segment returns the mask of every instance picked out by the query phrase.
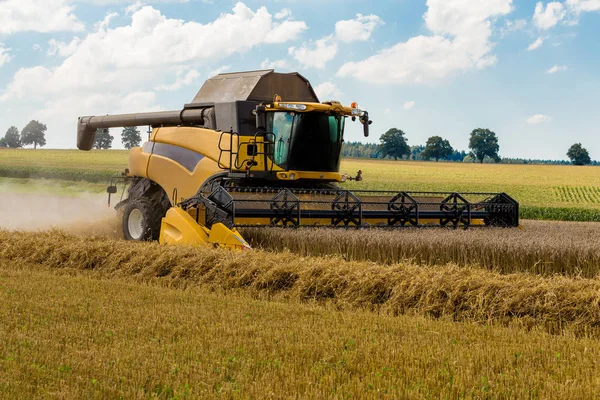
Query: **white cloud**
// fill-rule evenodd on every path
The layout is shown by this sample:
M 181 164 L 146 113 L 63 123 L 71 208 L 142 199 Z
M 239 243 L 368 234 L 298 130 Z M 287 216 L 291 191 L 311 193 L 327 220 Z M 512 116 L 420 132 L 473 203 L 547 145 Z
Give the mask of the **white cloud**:
M 519 19 L 514 21 L 508 20 L 506 21 L 505 28 L 503 28 L 503 32 L 514 32 L 522 30 L 526 28 L 528 23 L 526 19 Z
M 549 74 L 552 74 L 563 71 L 565 71 L 569 68 L 567 66 L 563 66 L 555 65 L 553 67 L 547 70 L 548 75 Z
M 272 35 L 288 21 L 276 22 L 264 6 L 254 10 L 241 3 L 237 3 L 231 12 L 223 13 L 212 22 L 204 24 L 169 18 L 150 6 L 144 6 L 130 16 L 130 22 L 122 26 L 110 27 L 105 23 L 98 24 L 95 29 L 82 39 L 72 54 L 55 67 L 38 66 L 19 69 L 5 88 L 0 88 L 0 102 L 10 101 L 12 106 L 33 107 L 38 110 L 35 116 L 44 117 L 46 123 L 63 132 L 69 132 L 78 115 L 148 111 L 161 108 L 155 103 L 157 90 L 173 90 L 197 79 L 197 72 L 191 72 L 203 66 L 209 67 L 229 56 L 243 53 L 261 44 L 273 42 Z M 302 29 L 292 30 L 287 24 L 288 37 L 279 40 L 294 40 Z M 57 53 L 61 49 L 57 43 Z
M 335 23 L 335 34 L 338 40 L 346 42 L 365 41 L 369 39 L 376 26 L 383 24 L 383 21 L 376 15 L 367 15 L 357 14 L 355 19 L 349 20 L 342 20 Z
M 12 58 L 11 54 L 9 53 L 11 49 L 12 48 L 8 48 L 4 47 L 3 43 L 0 42 L 0 67 L 9 62 Z
M 406 101 L 405 103 L 404 101 L 403 107 L 405 110 L 409 110 L 413 109 L 416 104 L 416 102 L 414 101 Z
M 29 90 L 22 90 L 28 87 L 44 86 L 42 90 L 48 93 L 59 93 L 66 89 L 118 88 L 137 87 L 146 82 L 155 82 L 161 78 L 171 76 L 173 67 L 179 68 L 187 63 L 200 64 L 217 61 L 232 54 L 244 52 L 261 43 L 269 42 L 269 37 L 275 29 L 271 16 L 264 7 L 254 12 L 243 4 L 238 2 L 231 13 L 223 14 L 213 22 L 204 25 L 199 23 L 167 18 L 150 6 L 145 6 L 131 16 L 131 24 L 111 29 L 100 23 L 97 31 L 91 33 L 79 43 L 75 52 L 59 66 L 53 69 L 43 67 L 25 68 L 17 72 L 3 96 L 5 98 L 17 98 L 28 94 Z M 25 76 L 29 83 L 22 80 Z M 152 57 L 148 54 L 161 55 Z
M 300 34 L 307 29 L 306 23 L 302 21 L 295 21 L 287 20 L 273 26 L 270 33 L 264 39 L 264 43 L 284 43 L 291 40 L 295 40 Z
M 566 0 L 565 4 L 574 12 L 576 13 L 589 12 L 600 11 L 600 0 Z
M 211 77 L 224 73 L 230 70 L 232 66 L 228 65 L 224 65 L 210 72 L 209 75 Z
M 536 114 L 527 119 L 527 122 L 530 124 L 539 124 L 549 122 L 552 120 L 551 117 L 541 114 Z
M 292 66 L 288 61 L 284 59 L 276 60 L 271 61 L 268 57 L 267 59 L 266 59 L 260 64 L 260 68 L 263 69 L 285 70 L 289 70 L 293 69 Z
M 562 20 L 566 17 L 567 13 L 562 3 L 554 1 L 547 4 L 545 8 L 542 2 L 537 2 L 534 12 L 533 21 L 534 25 L 543 30 L 547 30 L 554 27 Z
M 36 43 L 37 44 L 33 44 L 32 49 L 35 51 L 42 51 L 42 49 L 41 45 L 40 45 Z
M 176 81 L 170 84 L 162 85 L 156 88 L 156 90 L 163 91 L 172 91 L 177 90 L 183 87 L 191 84 L 197 81 L 201 74 L 195 69 L 191 69 L 186 72 L 182 70 L 177 73 Z
M 45 32 L 72 31 L 81 31 L 84 27 L 83 23 L 79 20 L 73 12 L 74 8 L 71 0 L 0 0 L 0 34 L 9 34 L 26 31 Z
M 292 15 L 292 13 L 290 9 L 288 8 L 284 8 L 279 12 L 274 15 L 274 18 L 279 20 L 287 17 L 291 17 Z
M 493 45 L 490 41 L 492 34 L 492 20 L 511 12 L 513 0 L 488 0 L 484 1 L 458 0 L 454 1 L 440 0 L 427 0 L 428 9 L 424 16 L 427 28 L 432 32 L 432 36 L 417 36 L 381 51 L 377 54 L 359 62 L 348 62 L 339 69 L 338 76 L 350 76 L 373 83 L 427 83 L 447 77 L 458 72 L 474 69 L 482 69 L 495 64 L 498 59 L 491 53 Z
M 97 30 L 105 30 L 109 27 L 111 22 L 114 18 L 118 17 L 119 14 L 115 12 L 109 12 L 103 19 L 95 24 L 94 25 L 94 29 Z
M 49 41 L 48 55 L 58 55 L 62 57 L 67 57 L 71 55 L 76 51 L 78 46 L 81 41 L 78 37 L 74 37 L 69 43 L 62 42 L 52 39 Z
M 544 38 L 542 37 L 538 37 L 535 41 L 528 46 L 527 50 L 530 51 L 536 50 L 542 46 L 544 42 Z
M 334 83 L 328 81 L 320 84 L 314 87 L 315 92 L 319 98 L 323 101 L 328 100 L 336 100 L 343 93 L 339 89 Z
M 290 47 L 288 51 L 290 55 L 304 66 L 307 67 L 319 68 L 320 69 L 324 68 L 326 63 L 334 58 L 337 53 L 338 46 L 332 36 L 330 36 L 313 42 L 305 43 L 300 48 Z

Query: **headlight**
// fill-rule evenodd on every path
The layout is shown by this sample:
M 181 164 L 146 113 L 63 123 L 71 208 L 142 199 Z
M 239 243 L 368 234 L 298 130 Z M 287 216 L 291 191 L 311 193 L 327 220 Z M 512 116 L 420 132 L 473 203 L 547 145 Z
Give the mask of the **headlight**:
M 303 104 L 297 104 L 283 103 L 279 103 L 278 106 L 283 108 L 287 108 L 287 109 L 303 111 L 307 109 L 307 106 Z

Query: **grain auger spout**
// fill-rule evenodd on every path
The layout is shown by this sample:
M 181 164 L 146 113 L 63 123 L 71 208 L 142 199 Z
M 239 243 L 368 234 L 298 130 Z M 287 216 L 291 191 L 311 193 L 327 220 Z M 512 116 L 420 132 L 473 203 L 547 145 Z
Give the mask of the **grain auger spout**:
M 477 193 L 344 190 L 345 175 L 339 172 L 345 123 L 360 123 L 367 137 L 371 123 L 368 112 L 359 108 L 357 102 L 346 106 L 335 100 L 320 101 L 308 80 L 298 73 L 277 73 L 271 70 L 220 74 L 207 80 L 191 102 L 174 111 L 79 118 L 77 146 L 88 151 L 92 146 L 96 129 L 127 126 L 150 125 L 153 129 L 148 141 L 141 146 L 130 150 L 127 174 L 119 179 L 127 184 L 127 194 L 115 207 L 122 212 L 124 237 L 131 240 L 158 240 L 163 243 L 182 243 L 245 249 L 249 247 L 238 231 L 237 227 L 291 227 L 314 226 L 365 228 L 369 227 L 442 226 L 459 227 L 488 226 L 513 227 L 519 224 L 518 203 L 505 193 Z M 117 193 L 112 183 L 108 193 Z
M 203 125 L 205 118 L 209 118 L 204 109 L 199 108 L 197 109 L 189 109 L 143 113 L 97 116 L 87 116 L 79 117 L 77 131 L 77 147 L 81 150 L 91 150 L 96 133 L 96 129 L 103 128 L 110 128 L 130 126 L 171 126 L 194 125 Z

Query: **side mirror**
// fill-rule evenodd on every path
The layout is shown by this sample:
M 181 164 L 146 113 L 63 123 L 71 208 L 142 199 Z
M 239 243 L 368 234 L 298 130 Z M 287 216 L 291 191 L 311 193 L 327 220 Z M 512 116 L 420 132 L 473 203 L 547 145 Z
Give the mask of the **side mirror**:
M 117 192 L 117 187 L 116 185 L 112 185 L 107 187 L 107 193 L 112 194 L 118 193 Z
M 264 105 L 258 105 L 255 110 L 256 120 L 256 127 L 257 131 L 265 131 L 266 129 L 267 122 L 266 113 L 266 109 Z
M 369 120 L 368 114 L 367 112 L 363 112 L 365 113 L 360 117 L 360 121 L 363 125 L 363 129 L 364 137 L 368 137 L 369 135 L 369 126 L 372 122 L 373 121 Z

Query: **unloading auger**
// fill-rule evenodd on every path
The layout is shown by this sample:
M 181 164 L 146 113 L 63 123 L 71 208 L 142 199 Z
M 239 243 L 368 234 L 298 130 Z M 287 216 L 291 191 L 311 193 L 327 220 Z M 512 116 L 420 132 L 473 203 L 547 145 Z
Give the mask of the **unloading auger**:
M 348 178 L 339 172 L 345 122 L 349 118 L 362 124 L 365 136 L 369 135 L 370 115 L 353 103 L 346 107 L 336 101 L 319 101 L 310 83 L 298 73 L 277 73 L 271 70 L 218 74 L 206 81 L 191 103 L 185 105 L 183 110 L 78 118 L 78 149 L 91 150 L 97 128 L 150 125 L 153 129 L 147 142 L 130 150 L 128 168 L 108 186 L 109 196 L 117 192 L 116 182 L 127 183 L 127 193 L 114 208 L 121 211 L 124 237 L 131 240 L 157 240 L 169 244 L 183 243 L 244 249 L 251 248 L 236 229 L 242 227 L 290 227 L 315 226 L 364 228 L 369 227 L 439 226 L 462 227 L 481 226 L 514 227 L 519 225 L 518 203 L 505 193 L 465 193 L 346 190 L 338 186 Z

